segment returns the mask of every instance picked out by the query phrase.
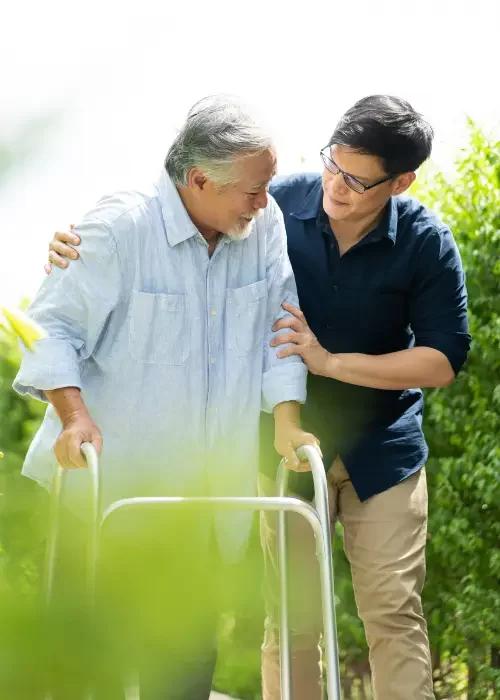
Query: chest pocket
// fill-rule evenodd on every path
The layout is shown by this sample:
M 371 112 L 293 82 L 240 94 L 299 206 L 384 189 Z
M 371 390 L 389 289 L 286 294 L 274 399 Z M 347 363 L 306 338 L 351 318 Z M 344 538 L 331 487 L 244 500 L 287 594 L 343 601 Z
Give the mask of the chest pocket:
M 267 280 L 261 280 L 244 287 L 227 290 L 226 323 L 226 334 L 229 350 L 238 356 L 245 356 L 249 355 L 262 345 L 265 331 L 267 306 Z
M 187 314 L 187 304 L 185 295 L 148 293 L 134 290 L 132 294 L 129 340 L 129 354 L 134 362 L 155 364 L 180 365 L 187 359 L 190 351 L 190 338 Z

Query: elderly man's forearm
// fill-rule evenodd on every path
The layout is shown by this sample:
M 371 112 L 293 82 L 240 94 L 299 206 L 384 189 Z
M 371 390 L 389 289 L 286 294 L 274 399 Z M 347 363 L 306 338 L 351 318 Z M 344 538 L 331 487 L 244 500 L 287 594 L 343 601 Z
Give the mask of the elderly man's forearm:
M 286 401 L 275 405 L 273 412 L 276 423 L 280 425 L 292 424 L 300 427 L 300 403 L 296 401 Z
M 76 387 L 64 387 L 59 389 L 49 390 L 45 390 L 45 394 L 50 403 L 54 406 L 55 410 L 63 425 L 67 423 L 67 421 L 80 415 L 88 416 L 88 411 L 82 399 L 80 390 Z

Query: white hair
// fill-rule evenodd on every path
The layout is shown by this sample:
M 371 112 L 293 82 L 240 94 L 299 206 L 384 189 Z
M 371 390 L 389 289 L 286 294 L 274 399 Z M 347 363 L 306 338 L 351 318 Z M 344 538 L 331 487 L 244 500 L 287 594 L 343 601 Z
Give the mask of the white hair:
M 180 186 L 186 185 L 189 171 L 194 167 L 201 169 L 217 186 L 224 186 L 234 181 L 233 167 L 235 154 L 245 153 L 249 155 L 255 155 L 271 147 L 274 143 L 269 131 L 258 123 L 248 108 L 243 105 L 238 98 L 226 95 L 214 95 L 202 99 L 191 108 L 185 122 L 171 146 L 165 159 L 165 167 L 173 183 Z

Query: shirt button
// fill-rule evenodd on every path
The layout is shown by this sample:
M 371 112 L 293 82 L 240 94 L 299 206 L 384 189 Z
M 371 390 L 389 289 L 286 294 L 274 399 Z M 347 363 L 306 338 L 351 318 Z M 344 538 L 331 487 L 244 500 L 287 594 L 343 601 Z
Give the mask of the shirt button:
M 333 286 L 333 291 L 337 291 L 338 290 L 338 286 L 336 285 Z
M 333 324 L 329 324 L 331 323 L 327 324 L 326 325 L 326 329 L 328 330 L 332 330 L 333 328 Z
M 215 364 L 216 360 L 213 356 L 211 359 L 210 357 L 210 362 L 211 364 Z
M 216 316 L 216 309 L 212 309 L 211 311 L 211 315 L 214 316 Z

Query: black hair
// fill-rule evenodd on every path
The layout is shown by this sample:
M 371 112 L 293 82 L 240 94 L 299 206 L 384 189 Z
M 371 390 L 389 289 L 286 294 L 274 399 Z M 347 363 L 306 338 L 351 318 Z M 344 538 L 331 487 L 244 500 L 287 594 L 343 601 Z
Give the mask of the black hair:
M 433 134 L 432 126 L 403 99 L 387 95 L 373 95 L 360 100 L 344 114 L 337 125 L 328 145 L 337 145 L 349 147 L 361 153 L 376 156 L 382 161 L 385 172 L 389 175 L 395 175 L 416 170 L 431 154 Z

